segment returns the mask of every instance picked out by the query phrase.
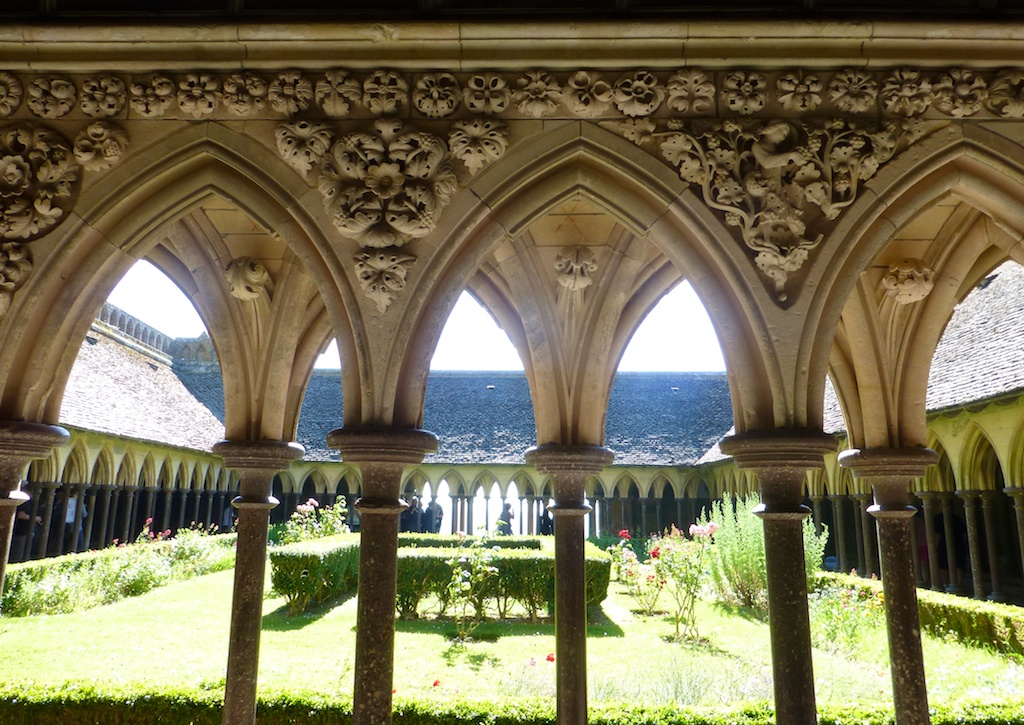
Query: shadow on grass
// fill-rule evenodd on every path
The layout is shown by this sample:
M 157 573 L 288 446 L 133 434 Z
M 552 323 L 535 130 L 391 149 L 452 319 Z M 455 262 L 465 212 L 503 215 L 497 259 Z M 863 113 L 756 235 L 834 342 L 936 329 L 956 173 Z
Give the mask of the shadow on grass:
M 452 667 L 463 661 L 473 672 L 478 672 L 486 665 L 494 667 L 500 665 L 500 658 L 493 655 L 481 652 L 475 652 L 471 650 L 472 644 L 476 640 L 475 636 L 468 641 L 452 641 L 441 654 L 448 667 Z
M 624 637 L 624 632 L 619 625 L 609 618 L 601 605 L 588 608 L 588 636 L 617 637 Z
M 736 617 L 758 623 L 766 623 L 768 618 L 766 611 L 762 611 L 751 607 L 747 607 L 716 602 L 712 605 L 715 609 L 723 614 Z
M 268 631 L 292 631 L 299 630 L 317 621 L 336 608 L 355 596 L 354 594 L 346 594 L 311 607 L 304 612 L 293 614 L 289 613 L 287 606 L 283 605 L 277 609 L 264 615 L 262 619 L 261 628 Z

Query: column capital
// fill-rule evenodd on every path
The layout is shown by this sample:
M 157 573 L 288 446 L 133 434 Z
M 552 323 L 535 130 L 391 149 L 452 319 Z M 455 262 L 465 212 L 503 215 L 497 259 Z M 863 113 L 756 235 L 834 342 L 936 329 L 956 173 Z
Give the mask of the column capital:
M 747 431 L 723 438 L 720 442 L 720 450 L 733 458 L 740 469 L 771 469 L 790 468 L 799 469 L 801 477 L 807 469 L 822 468 L 824 455 L 835 451 L 837 444 L 835 437 L 813 429 L 779 429 Z
M 69 432 L 62 427 L 22 421 L 0 421 L 0 500 L 9 499 L 19 504 L 28 498 L 19 490 L 24 467 L 33 460 L 46 458 L 54 448 L 66 445 L 70 439 Z
M 980 490 L 966 489 L 955 491 L 955 495 L 963 500 L 965 504 L 969 503 L 972 504 L 976 503 L 977 499 L 981 497 L 982 493 Z
M 292 461 L 301 458 L 304 453 L 304 448 L 296 443 L 274 440 L 224 440 L 215 444 L 211 452 L 222 459 L 226 467 L 238 470 L 244 469 L 270 471 L 286 470 Z
M 542 473 L 554 476 L 580 474 L 587 476 L 595 475 L 613 462 L 614 454 L 610 449 L 600 446 L 580 445 L 544 444 L 527 449 L 524 455 L 526 462 Z
M 903 480 L 923 476 L 928 468 L 939 460 L 936 451 L 923 447 L 918 447 L 851 449 L 840 453 L 838 459 L 842 467 L 851 469 L 855 478 L 869 478 L 873 479 L 896 478 Z
M 1012 498 L 1015 507 L 1024 507 L 1024 488 L 1016 487 L 1008 487 L 1003 489 L 1003 493 Z
M 373 462 L 377 463 L 420 464 L 426 454 L 437 450 L 438 442 L 435 435 L 427 431 L 415 429 L 381 428 L 341 428 L 327 434 L 327 446 L 339 451 L 343 461 L 353 463 Z

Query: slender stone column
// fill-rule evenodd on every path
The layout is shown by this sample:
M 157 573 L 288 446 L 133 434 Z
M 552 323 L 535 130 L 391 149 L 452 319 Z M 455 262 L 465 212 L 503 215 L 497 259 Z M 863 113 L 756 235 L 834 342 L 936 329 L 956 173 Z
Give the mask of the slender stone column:
M 121 505 L 119 508 L 123 508 L 123 517 L 122 528 L 119 536 L 120 542 L 127 544 L 131 542 L 132 529 L 136 495 L 137 488 L 133 486 L 122 488 L 121 497 Z
M 754 510 L 764 525 L 770 632 L 776 713 L 776 722 L 786 725 L 814 725 L 817 721 L 816 712 L 802 527 L 811 510 L 802 505 L 804 482 L 807 470 L 822 467 L 824 455 L 835 450 L 835 439 L 818 431 L 780 429 L 769 431 L 750 431 L 722 439 L 720 446 L 723 453 L 733 456 L 739 468 L 752 470 L 759 478 L 762 503 Z
M 1003 488 L 1005 493 L 1012 498 L 1017 526 L 1017 537 L 1022 565 L 1024 568 L 1024 488 L 1014 487 Z M 1024 576 L 1024 570 L 1020 573 Z
M 937 535 L 934 530 L 935 506 L 938 496 L 937 492 L 920 491 L 916 494 L 922 501 L 928 558 L 930 586 L 933 591 L 942 591 L 943 586 L 939 566 L 939 554 L 937 544 Z
M 833 508 L 833 520 L 836 531 L 835 532 L 837 545 L 836 554 L 839 561 L 840 572 L 849 573 L 851 569 L 848 554 L 846 539 L 846 518 L 843 504 L 846 499 L 846 495 L 836 494 L 828 497 L 832 504 Z
M 867 568 L 866 559 L 866 554 L 864 544 L 864 527 L 862 506 L 855 495 L 849 495 L 848 497 L 853 505 L 854 511 L 853 521 L 854 523 L 854 535 L 856 547 L 857 564 L 856 568 L 858 575 L 864 577 Z
M 610 499 L 604 496 L 601 500 L 599 523 L 600 535 L 605 536 L 613 535 L 614 530 L 612 529 L 611 522 Z
M 584 535 L 584 519 L 590 508 L 585 501 L 585 485 L 587 480 L 613 462 L 611 450 L 597 446 L 568 446 L 548 444 L 528 449 L 525 455 L 526 462 L 552 478 L 555 503 L 550 508 L 555 518 L 555 616 L 556 638 L 556 697 L 558 725 L 586 725 L 587 715 L 586 618 Z
M 76 484 L 65 483 L 61 485 L 62 493 L 55 501 L 57 507 L 54 513 L 56 517 L 56 527 L 55 546 L 52 546 L 48 543 L 47 549 L 53 548 L 56 555 L 61 555 L 65 553 L 65 538 L 67 527 L 66 519 L 69 506 L 70 498 Z
M 641 536 L 646 538 L 650 532 L 648 518 L 648 500 L 646 496 L 640 499 L 641 517 Z
M 0 544 L 3 548 L 0 552 L 0 595 L 2 595 L 14 527 L 16 508 L 29 498 L 21 489 L 23 472 L 30 461 L 47 457 L 55 447 L 66 445 L 69 439 L 69 433 L 63 428 L 43 424 L 3 420 L 0 424 Z
M 678 529 L 683 530 L 687 530 L 688 528 L 686 520 L 684 516 L 683 508 L 684 506 L 684 499 L 680 498 L 676 498 L 675 501 L 676 505 L 675 522 L 674 522 Z
M 954 518 L 952 506 L 952 492 L 943 492 L 940 496 L 943 519 L 943 524 L 947 562 L 948 584 L 945 591 L 952 593 L 959 593 L 961 581 L 957 562 L 956 539 L 953 522 Z
M 590 521 L 590 536 L 595 537 L 599 536 L 600 534 L 598 523 L 600 511 L 603 509 L 604 505 L 603 499 L 595 494 L 595 495 L 592 499 L 593 504 L 592 509 L 589 515 Z
M 527 533 L 530 535 L 535 535 L 537 528 L 537 518 L 535 502 L 535 496 L 531 495 L 526 496 L 527 506 L 526 518 L 527 524 Z
M 110 538 L 109 534 L 113 528 L 111 521 L 111 511 L 112 495 L 117 486 L 109 484 L 100 486 L 99 515 L 99 523 L 98 548 L 105 548 L 110 542 Z
M 23 491 L 31 497 L 31 503 L 29 509 L 29 516 L 32 523 L 22 548 L 19 554 L 19 561 L 28 561 L 32 556 L 35 539 L 41 532 L 37 531 L 40 527 L 35 524 L 39 516 L 40 504 L 40 495 L 42 488 L 36 482 L 26 482 Z
M 861 520 L 860 532 L 863 538 L 863 549 L 864 553 L 863 560 L 864 569 L 860 572 L 862 576 L 867 577 L 878 574 L 878 566 L 876 562 L 875 551 L 876 529 L 868 510 L 871 504 L 871 494 L 854 494 L 853 498 L 857 501 L 858 512 Z
M 80 551 L 79 544 L 79 531 L 83 531 L 83 521 L 86 505 L 86 490 L 91 486 L 85 482 L 74 486 L 74 492 L 77 496 L 76 510 L 72 525 L 70 552 L 77 553 Z M 81 537 L 87 545 L 87 541 L 84 530 Z M 92 518 L 92 512 L 90 509 L 88 517 Z
M 981 546 L 977 523 L 977 505 L 980 492 L 972 490 L 961 490 L 956 493 L 963 501 L 968 538 L 969 556 L 973 588 L 973 597 L 977 599 L 985 599 L 985 593 L 981 561 Z
M 42 521 L 38 540 L 34 542 L 35 548 L 32 558 L 39 559 L 46 557 L 49 542 L 51 526 L 53 518 L 55 493 L 61 484 L 57 482 L 41 482 L 38 487 L 42 489 L 40 496 L 40 506 L 42 510 Z
M 353 725 L 389 725 L 392 720 L 392 696 L 394 661 L 394 624 L 397 581 L 397 539 L 400 513 L 408 506 L 400 497 L 403 471 L 409 465 L 421 463 L 426 453 L 436 450 L 438 440 L 429 432 L 410 429 L 339 429 L 327 434 L 328 446 L 339 450 L 344 461 L 357 464 L 362 472 L 362 496 L 355 504 L 361 515 L 360 552 L 358 589 L 353 714 Z
M 198 527 L 202 526 L 201 513 L 201 506 L 204 493 L 203 489 L 198 489 L 193 492 L 194 496 L 193 506 L 193 510 L 191 518 L 191 523 L 195 524 Z
M 916 511 L 909 503 L 910 485 L 913 479 L 924 475 L 928 466 L 933 464 L 939 459 L 933 450 L 921 448 L 880 448 L 844 451 L 839 457 L 840 465 L 852 469 L 855 477 L 864 479 L 873 487 L 875 504 L 867 511 L 876 519 L 879 530 L 882 581 L 885 600 L 895 711 L 897 725 L 929 725 L 929 715 L 911 541 L 911 519 Z
M 995 513 L 995 509 L 1000 492 L 996 491 L 985 491 L 981 493 L 983 519 L 985 527 L 986 541 L 990 572 L 990 579 L 991 591 L 987 599 L 994 601 L 1004 601 L 1006 598 L 1002 591 L 1001 578 L 999 566 Z
M 222 441 L 213 446 L 212 452 L 224 460 L 224 466 L 240 473 L 240 495 L 231 503 L 238 511 L 237 541 L 223 720 L 224 725 L 254 725 L 256 716 L 256 692 L 269 519 L 270 510 L 279 503 L 271 494 L 273 477 L 303 455 L 304 449 L 299 444 L 270 440 Z
M 175 526 L 175 531 L 185 528 L 186 524 L 185 519 L 186 517 L 189 492 L 188 488 L 178 489 L 178 514 Z
M 85 526 L 83 536 L 85 550 L 89 550 L 93 548 L 93 537 L 97 515 L 97 495 L 99 486 L 89 486 L 88 496 L 87 513 L 85 520 Z
M 215 501 L 219 494 L 219 491 L 208 491 L 207 494 L 205 504 L 205 514 L 203 514 L 203 522 L 205 527 L 209 529 L 213 522 L 213 509 Z
M 168 488 L 163 490 L 164 498 L 164 503 L 160 526 L 160 531 L 165 531 L 171 529 L 171 523 L 173 503 L 173 497 L 175 490 L 171 488 Z
M 474 508 L 476 496 L 474 495 L 469 495 L 465 497 L 465 526 L 464 530 L 467 535 L 473 535 L 474 529 Z
M 812 518 L 815 528 L 816 534 L 820 536 L 822 532 L 823 528 L 824 505 L 825 497 L 819 495 L 817 496 L 811 496 L 812 506 Z

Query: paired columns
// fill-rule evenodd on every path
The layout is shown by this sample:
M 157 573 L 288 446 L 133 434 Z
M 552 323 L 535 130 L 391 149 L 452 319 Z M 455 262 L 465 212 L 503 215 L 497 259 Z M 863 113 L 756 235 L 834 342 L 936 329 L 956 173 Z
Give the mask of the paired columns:
M 47 457 L 55 447 L 66 445 L 70 437 L 68 432 L 61 427 L 29 422 L 3 421 L 0 425 L 0 545 L 2 549 L 0 560 L 0 595 L 2 595 L 12 538 L 17 507 L 29 499 L 21 489 L 22 474 L 30 461 Z
M 402 476 L 406 466 L 420 463 L 426 453 L 437 450 L 437 438 L 432 434 L 422 430 L 364 429 L 340 429 L 327 434 L 328 446 L 339 450 L 344 461 L 358 464 L 362 475 L 362 496 L 355 504 L 361 516 L 353 711 L 353 725 L 387 725 L 391 723 L 395 630 L 394 625 L 397 582 L 397 540 L 400 514 L 408 505 L 400 498 Z
M 802 527 L 811 510 L 802 505 L 804 482 L 808 470 L 822 467 L 824 455 L 835 450 L 836 444 L 833 438 L 818 431 L 781 429 L 740 433 L 722 440 L 720 450 L 734 458 L 739 468 L 753 471 L 759 479 L 762 503 L 755 509 L 764 526 L 770 632 L 777 722 L 789 725 L 813 725 L 817 722 Z
M 584 519 L 591 510 L 585 499 L 585 482 L 613 462 L 611 450 L 597 446 L 547 444 L 531 448 L 525 454 L 526 462 L 552 478 L 555 503 L 547 508 L 555 518 L 555 608 L 557 725 L 585 725 L 587 719 L 586 628 L 585 563 L 584 549 L 585 539 Z
M 874 503 L 867 512 L 876 519 L 879 532 L 881 570 L 886 612 L 896 719 L 898 725 L 927 725 L 929 718 L 914 569 L 911 521 L 916 509 L 908 504 L 911 480 L 924 475 L 927 467 L 937 461 L 937 454 L 928 448 L 881 448 L 845 451 L 839 455 L 840 465 L 852 469 L 854 477 L 864 479 L 873 487 Z
M 269 519 L 270 511 L 279 503 L 272 495 L 272 484 L 275 474 L 303 455 L 304 449 L 299 444 L 271 440 L 223 441 L 214 445 L 212 452 L 223 459 L 225 466 L 240 473 L 239 495 L 231 503 L 238 510 L 237 527 L 237 542 L 223 721 L 224 725 L 254 725 L 256 716 L 256 692 Z

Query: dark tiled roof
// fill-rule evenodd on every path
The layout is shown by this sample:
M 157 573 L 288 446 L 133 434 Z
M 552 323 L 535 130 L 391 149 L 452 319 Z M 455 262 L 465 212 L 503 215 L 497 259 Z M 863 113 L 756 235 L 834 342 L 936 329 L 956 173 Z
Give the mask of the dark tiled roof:
M 94 327 L 82 345 L 67 384 L 59 422 L 73 427 L 198 450 L 207 450 L 224 436 L 223 423 L 182 384 L 169 365 L 150 354 L 133 348 Z

